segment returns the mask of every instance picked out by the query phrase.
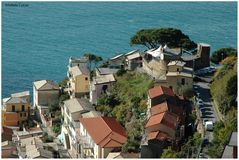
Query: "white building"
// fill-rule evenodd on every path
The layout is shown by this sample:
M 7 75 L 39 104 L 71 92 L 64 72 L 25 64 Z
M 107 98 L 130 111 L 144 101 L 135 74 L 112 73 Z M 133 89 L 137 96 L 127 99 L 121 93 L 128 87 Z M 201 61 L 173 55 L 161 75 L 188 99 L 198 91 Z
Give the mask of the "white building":
M 59 86 L 55 83 L 53 81 L 47 80 L 41 80 L 39 81 L 35 81 L 33 84 L 33 107 L 38 109 L 39 113 L 38 118 L 42 118 L 41 119 L 44 123 L 44 116 L 42 116 L 48 112 L 48 108 L 51 104 L 55 104 L 58 103 L 59 93 Z
M 65 148 L 68 149 L 71 154 L 71 156 L 75 158 L 79 157 L 79 155 L 77 145 L 77 132 L 79 132 L 79 126 L 80 128 L 79 122 L 79 118 L 82 118 L 84 114 L 88 113 L 95 109 L 93 107 L 87 99 L 80 98 L 82 99 L 76 98 L 72 98 L 74 99 L 71 99 L 64 101 L 63 110 L 62 108 L 63 113 L 64 121 L 62 128 L 61 134 Z
M 137 50 L 133 51 L 132 51 L 126 54 L 125 57 L 126 55 L 125 64 L 125 69 L 128 70 L 133 70 L 139 67 L 142 67 L 142 57 L 139 51 Z

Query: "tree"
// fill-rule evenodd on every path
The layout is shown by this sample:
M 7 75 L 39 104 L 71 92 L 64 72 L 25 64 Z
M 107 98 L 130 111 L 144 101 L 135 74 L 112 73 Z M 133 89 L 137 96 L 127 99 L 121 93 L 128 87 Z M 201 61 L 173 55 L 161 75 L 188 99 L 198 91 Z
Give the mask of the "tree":
M 212 63 L 218 64 L 224 59 L 229 56 L 233 56 L 237 57 L 237 50 L 233 48 L 222 48 L 220 49 L 219 49 L 213 52 L 211 58 L 210 57 Z
M 160 158 L 177 158 L 176 153 L 175 155 L 174 150 L 173 152 L 171 147 L 166 148 L 168 149 L 164 149 L 162 154 Z
M 96 55 L 91 53 L 85 53 L 84 56 L 88 58 L 89 62 L 89 70 L 92 71 L 92 67 L 92 63 L 94 63 L 94 67 L 93 68 L 95 68 L 99 62 L 103 60 L 102 57 Z
M 61 124 L 57 123 L 58 124 L 54 124 L 52 129 L 54 133 L 59 134 L 60 134 L 61 130 Z
M 47 133 L 43 135 L 42 140 L 45 144 L 46 143 L 53 142 L 54 137 L 50 135 L 48 135 Z
M 65 79 L 59 82 L 58 85 L 61 87 L 66 88 L 67 87 L 68 77 L 65 77 Z
M 50 113 L 54 113 L 56 111 L 60 109 L 59 104 L 58 103 L 54 103 L 49 105 L 49 109 Z
M 59 103 L 61 103 L 61 104 L 66 100 L 70 98 L 70 96 L 66 93 L 62 93 L 59 98 Z
M 126 143 L 124 144 L 122 148 L 123 152 L 139 152 L 139 149 L 142 136 L 142 129 L 143 131 L 142 123 L 138 120 L 134 118 L 132 118 L 130 127 L 127 128 L 127 135 L 128 135 Z
M 173 28 L 160 28 L 158 29 L 143 29 L 137 32 L 136 33 L 131 39 L 130 44 L 133 45 L 143 45 L 147 47 L 149 49 L 159 47 L 159 45 L 163 45 L 167 44 L 170 47 L 181 47 L 188 50 L 195 48 L 196 48 L 197 44 L 192 41 L 191 41 L 189 37 L 183 33 L 182 32 L 181 30 Z

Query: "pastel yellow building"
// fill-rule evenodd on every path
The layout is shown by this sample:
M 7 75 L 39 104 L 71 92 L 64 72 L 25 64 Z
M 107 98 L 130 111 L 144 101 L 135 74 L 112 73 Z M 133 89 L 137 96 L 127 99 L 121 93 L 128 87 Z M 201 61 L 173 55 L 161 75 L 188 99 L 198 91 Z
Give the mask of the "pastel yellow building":
M 70 96 L 70 98 L 78 98 L 86 96 L 89 97 L 89 93 L 90 89 L 89 85 L 90 79 L 90 72 L 87 67 L 86 65 L 76 65 L 78 66 L 69 67 L 68 72 L 68 79 L 69 77 L 68 88 L 69 88 L 68 92 Z

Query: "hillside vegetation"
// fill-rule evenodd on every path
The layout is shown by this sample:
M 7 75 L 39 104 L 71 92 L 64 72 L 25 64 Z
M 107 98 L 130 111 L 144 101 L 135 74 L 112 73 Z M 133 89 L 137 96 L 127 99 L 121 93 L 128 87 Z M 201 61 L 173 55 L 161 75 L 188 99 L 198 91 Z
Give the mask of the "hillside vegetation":
M 108 93 L 101 96 L 98 100 L 98 106 L 95 108 L 100 111 L 105 115 L 109 116 L 116 117 L 119 122 L 126 128 L 128 137 L 127 142 L 123 147 L 123 152 L 138 152 L 139 147 L 143 129 L 144 123 L 147 107 L 147 93 L 148 89 L 152 87 L 153 83 L 150 77 L 145 74 L 132 72 L 128 72 L 116 78 L 117 82 L 112 90 Z
M 217 105 L 219 110 L 224 116 L 222 121 L 216 123 L 213 130 L 213 139 L 212 143 L 208 146 L 208 152 L 207 154 L 212 158 L 220 158 L 222 155 L 225 146 L 228 142 L 230 136 L 233 131 L 237 131 L 237 104 L 236 100 L 237 96 L 237 60 L 236 56 L 232 55 L 233 56 L 229 56 L 220 62 L 223 65 L 222 68 L 217 71 L 214 76 L 212 85 L 211 86 L 211 93 L 213 98 Z

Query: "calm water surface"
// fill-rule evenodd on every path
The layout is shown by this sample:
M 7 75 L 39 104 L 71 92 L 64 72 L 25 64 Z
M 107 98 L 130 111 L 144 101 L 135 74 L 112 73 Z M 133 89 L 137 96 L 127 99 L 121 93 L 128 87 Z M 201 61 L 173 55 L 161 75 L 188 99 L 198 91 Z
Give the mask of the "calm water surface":
M 212 51 L 222 47 L 237 47 L 237 2 L 224 3 L 212 2 L 189 2 L 185 3 L 165 2 L 154 2 L 148 3 L 130 2 L 126 3 L 118 2 L 98 3 L 94 2 L 78 2 L 64 3 L 48 2 L 22 3 L 25 5 L 12 6 L 5 2 L 2 5 L 2 97 L 6 97 L 15 92 L 26 90 L 32 90 L 32 83 L 34 80 L 47 79 L 51 79 L 58 82 L 66 76 L 66 68 L 69 56 L 80 56 L 86 52 L 91 52 L 100 55 L 105 59 L 118 53 L 131 51 L 136 48 L 129 45 L 130 37 L 138 30 L 144 28 L 171 27 L 179 28 L 193 40 L 196 42 L 202 42 L 209 43 L 212 47 Z

